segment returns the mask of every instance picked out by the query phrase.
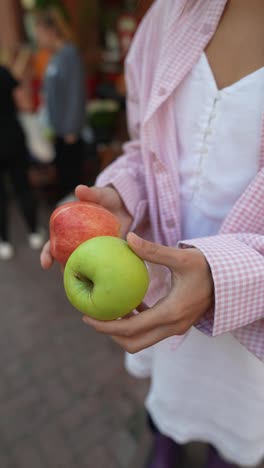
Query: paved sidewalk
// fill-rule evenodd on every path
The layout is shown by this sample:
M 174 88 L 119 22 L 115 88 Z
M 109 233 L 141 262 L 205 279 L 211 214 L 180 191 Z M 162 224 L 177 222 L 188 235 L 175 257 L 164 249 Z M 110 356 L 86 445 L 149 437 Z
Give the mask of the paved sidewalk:
M 0 366 L 1 370 L 0 393 L 0 468 L 119 468 L 128 467 L 138 455 L 144 427 L 144 415 L 142 404 L 147 384 L 130 378 L 123 369 L 123 354 L 107 337 L 100 336 L 81 323 L 81 315 L 73 310 L 65 298 L 59 269 L 55 268 L 48 272 L 40 271 L 38 253 L 30 251 L 26 244 L 24 228 L 15 212 L 13 219 L 15 230 L 14 240 L 17 250 L 15 259 L 7 263 L 0 263 L 1 324 L 0 329 Z

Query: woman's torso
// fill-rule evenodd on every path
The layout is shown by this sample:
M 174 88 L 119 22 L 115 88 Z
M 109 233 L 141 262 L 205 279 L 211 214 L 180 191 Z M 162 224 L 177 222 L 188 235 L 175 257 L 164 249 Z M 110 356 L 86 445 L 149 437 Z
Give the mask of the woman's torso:
M 259 168 L 261 127 L 264 96 L 264 67 L 219 92 L 205 54 L 202 54 L 198 62 L 175 92 L 175 131 L 177 136 L 179 169 L 182 231 L 183 238 L 187 239 L 217 234 L 222 223 L 234 204 L 257 173 Z M 193 329 L 176 352 L 171 349 L 172 338 L 154 346 L 152 358 L 152 386 L 147 402 L 147 406 L 162 430 L 181 442 L 200 439 L 214 443 L 225 456 L 242 464 L 252 464 L 263 456 L 262 439 L 264 435 L 264 368 L 260 361 L 233 338 L 230 333 L 212 339 Z
M 205 53 L 203 53 L 198 63 L 175 92 L 175 114 L 179 161 L 182 231 L 182 238 L 187 239 L 213 235 L 217 234 L 224 220 L 236 202 L 259 171 L 260 159 L 261 130 L 264 96 L 264 67 L 248 75 L 237 82 L 219 91 Z
M 149 26 L 148 35 L 143 39 L 152 43 L 153 56 L 148 57 L 138 50 L 131 56 L 129 65 L 142 70 L 140 99 L 142 116 L 141 123 L 142 150 L 146 173 L 151 229 L 154 240 L 175 246 L 178 240 L 187 237 L 206 236 L 218 233 L 220 226 L 260 169 L 260 156 L 263 139 L 261 132 L 264 103 L 262 70 L 229 88 L 230 96 L 224 89 L 219 96 L 209 65 L 201 54 L 212 38 L 227 2 L 223 0 L 216 2 L 198 0 L 188 3 L 194 7 L 181 18 L 182 11 L 188 6 L 187 0 L 177 3 L 169 2 L 166 25 L 162 33 L 162 45 L 160 49 L 156 39 L 156 31 L 162 24 L 162 2 L 157 2 L 154 21 L 155 27 Z M 178 350 L 171 349 L 175 342 L 175 337 L 164 341 L 138 355 L 129 356 L 129 368 L 139 375 L 151 374 L 152 380 L 147 406 L 159 428 L 165 433 L 179 441 L 202 440 L 211 442 L 227 457 L 240 464 L 255 465 L 264 454 L 263 444 L 264 432 L 264 365 L 230 334 L 209 338 L 193 328 Z M 168 279 L 164 276 L 157 280 L 149 298 L 150 304 L 154 302 Z M 253 208 L 250 214 L 253 220 L 263 212 Z M 212 125 L 208 125 L 211 113 L 216 113 Z M 243 76 L 254 71 L 249 69 Z M 144 64 L 140 69 L 139 60 Z M 246 208 L 250 209 L 250 199 Z M 225 75 L 224 80 L 231 79 Z

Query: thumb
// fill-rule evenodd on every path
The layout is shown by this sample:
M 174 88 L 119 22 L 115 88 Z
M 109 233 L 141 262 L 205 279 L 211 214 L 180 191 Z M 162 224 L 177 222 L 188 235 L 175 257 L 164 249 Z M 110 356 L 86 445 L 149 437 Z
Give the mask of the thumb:
M 107 187 L 88 187 L 84 185 L 80 185 L 76 188 L 75 193 L 76 197 L 81 201 L 85 201 L 101 205 L 107 209 L 112 209 L 117 207 L 113 205 L 119 201 L 118 195 L 113 188 Z
M 75 192 L 76 197 L 81 201 L 86 201 L 94 203 L 101 203 L 100 196 L 100 189 L 93 187 L 91 188 L 87 186 L 83 185 L 80 185 L 76 187 Z
M 135 253 L 142 259 L 151 263 L 163 265 L 169 268 L 173 268 L 177 267 L 178 259 L 179 253 L 180 255 L 179 249 L 162 246 L 162 245 L 144 240 L 133 233 L 129 233 L 127 237 L 128 244 Z

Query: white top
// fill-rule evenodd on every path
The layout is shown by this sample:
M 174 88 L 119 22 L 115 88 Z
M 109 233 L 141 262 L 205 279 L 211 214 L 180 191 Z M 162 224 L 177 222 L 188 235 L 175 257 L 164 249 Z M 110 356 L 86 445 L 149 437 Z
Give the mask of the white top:
M 249 466 L 257 464 L 264 455 L 264 365 L 244 348 L 230 333 L 214 338 L 208 337 L 194 328 L 176 351 L 171 350 L 172 338 L 133 356 L 127 355 L 126 363 L 129 370 L 137 376 L 151 375 L 152 383 L 146 405 L 159 429 L 181 443 L 196 440 L 209 442 L 216 446 L 225 458 L 240 465 Z M 175 92 L 175 120 L 180 159 L 180 185 L 182 205 L 182 226 L 184 239 L 217 234 L 224 219 L 238 198 L 257 173 L 259 163 L 262 108 L 264 89 L 264 68 L 249 75 L 234 84 L 219 91 L 205 54 L 203 54 L 197 64 Z

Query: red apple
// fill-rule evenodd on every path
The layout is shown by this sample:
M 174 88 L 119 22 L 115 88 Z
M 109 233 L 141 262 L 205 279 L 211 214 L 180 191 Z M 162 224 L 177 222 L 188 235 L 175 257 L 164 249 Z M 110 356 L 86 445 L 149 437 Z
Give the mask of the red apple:
M 120 224 L 118 219 L 109 211 L 99 205 L 87 202 L 76 201 L 63 204 L 56 209 L 52 214 L 50 220 L 50 233 L 51 253 L 54 258 L 64 265 L 73 251 L 82 243 L 92 238 L 99 236 L 107 236 L 120 237 Z

